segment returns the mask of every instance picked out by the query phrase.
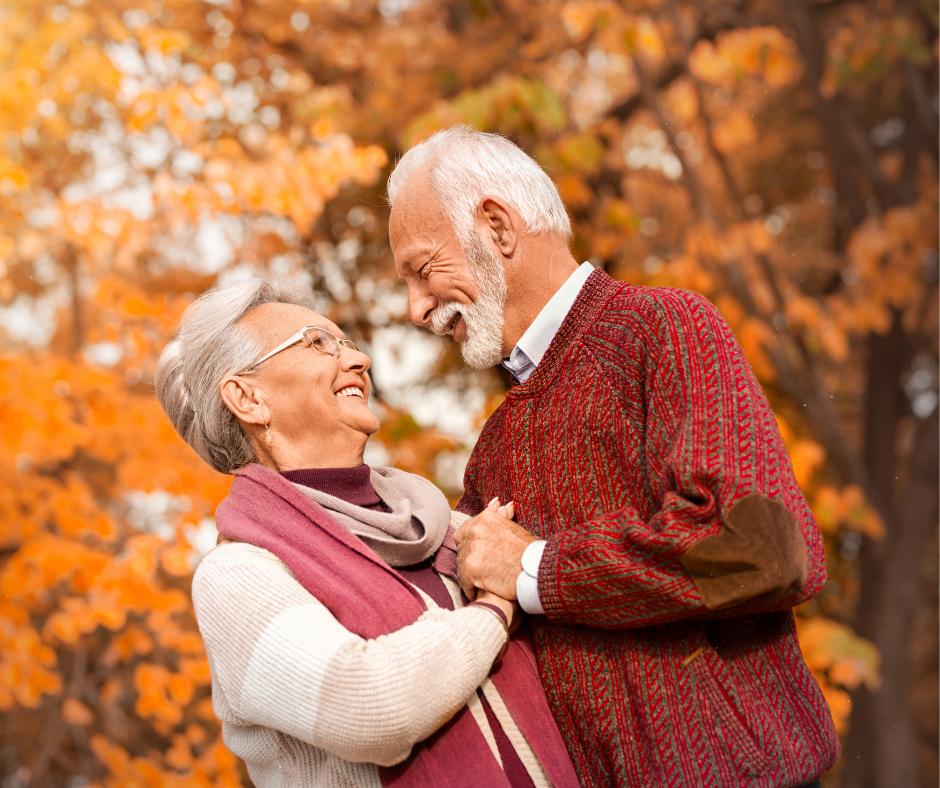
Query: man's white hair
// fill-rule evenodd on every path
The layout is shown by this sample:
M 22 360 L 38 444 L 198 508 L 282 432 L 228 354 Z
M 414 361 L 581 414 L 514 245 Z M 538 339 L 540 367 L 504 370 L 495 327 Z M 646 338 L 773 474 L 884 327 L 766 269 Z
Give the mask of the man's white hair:
M 480 201 L 485 196 L 497 197 L 503 200 L 519 214 L 527 231 L 534 234 L 551 233 L 571 239 L 571 224 L 555 185 L 539 165 L 515 144 L 501 135 L 481 132 L 465 125 L 458 125 L 437 132 L 407 151 L 400 160 L 389 178 L 387 189 L 387 201 L 391 207 L 407 180 L 425 163 L 433 160 L 430 171 L 431 181 L 443 211 L 450 219 L 458 239 L 465 249 L 474 234 L 474 215 Z

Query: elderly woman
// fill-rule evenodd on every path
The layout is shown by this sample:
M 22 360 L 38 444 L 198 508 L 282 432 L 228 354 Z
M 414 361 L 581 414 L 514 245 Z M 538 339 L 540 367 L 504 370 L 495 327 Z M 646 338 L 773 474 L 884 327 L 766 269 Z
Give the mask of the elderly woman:
M 257 278 L 211 290 L 190 306 L 156 366 L 156 392 L 177 433 L 215 470 L 236 475 L 230 493 L 216 512 L 222 543 L 203 560 L 193 581 L 193 600 L 212 671 L 212 697 L 228 748 L 244 760 L 256 786 L 414 786 L 495 788 L 501 786 L 577 786 L 577 780 L 543 694 L 530 647 L 521 633 L 510 639 L 519 615 L 516 605 L 487 593 L 468 603 L 456 581 L 453 527 L 466 517 L 451 512 L 445 497 L 424 478 L 390 468 L 368 468 L 362 452 L 379 423 L 368 407 L 370 361 L 334 324 L 314 311 L 314 294 L 298 280 Z

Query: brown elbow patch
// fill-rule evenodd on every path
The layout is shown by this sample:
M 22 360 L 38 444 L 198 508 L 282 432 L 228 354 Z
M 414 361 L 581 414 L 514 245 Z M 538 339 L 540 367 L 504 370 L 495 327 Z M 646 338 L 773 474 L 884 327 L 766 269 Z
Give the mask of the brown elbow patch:
M 742 499 L 731 508 L 723 520 L 721 532 L 697 542 L 680 560 L 691 576 L 708 609 L 716 610 L 737 605 L 761 596 L 771 603 L 780 600 L 805 585 L 808 573 L 806 545 L 799 527 L 789 510 L 782 504 L 764 496 L 755 494 Z

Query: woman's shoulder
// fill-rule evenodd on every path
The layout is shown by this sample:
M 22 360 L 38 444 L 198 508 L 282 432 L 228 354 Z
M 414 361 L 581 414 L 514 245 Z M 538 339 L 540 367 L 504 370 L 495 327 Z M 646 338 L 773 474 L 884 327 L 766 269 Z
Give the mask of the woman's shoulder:
M 193 596 L 212 594 L 217 590 L 222 590 L 234 583 L 242 583 L 249 579 L 261 585 L 279 584 L 293 584 L 297 582 L 288 568 L 279 558 L 266 549 L 242 542 L 224 542 L 207 553 L 196 569 L 193 580 Z
M 266 549 L 244 542 L 232 541 L 226 539 L 208 552 L 203 559 L 201 563 L 211 563 L 237 561 L 281 561 L 275 555 Z
M 207 553 L 198 566 L 196 574 L 210 572 L 218 568 L 239 564 L 258 566 L 279 566 L 287 568 L 280 559 L 268 550 L 257 546 L 242 542 L 224 541 Z
M 192 599 L 203 636 L 223 637 L 234 628 L 239 631 L 256 628 L 259 622 L 268 622 L 282 613 L 299 608 L 329 615 L 326 609 L 318 599 L 305 589 L 281 560 L 265 549 L 244 543 L 225 543 L 211 550 L 196 569 L 192 585 Z

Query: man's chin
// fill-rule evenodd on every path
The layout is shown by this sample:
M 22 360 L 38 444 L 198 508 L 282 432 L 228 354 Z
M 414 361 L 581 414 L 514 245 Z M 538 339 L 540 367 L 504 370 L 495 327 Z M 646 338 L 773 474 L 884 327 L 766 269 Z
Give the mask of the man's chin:
M 466 365 L 473 369 L 477 371 L 483 371 L 491 368 L 497 365 L 493 364 L 488 364 L 477 361 L 464 358 Z
M 496 366 L 501 361 L 502 355 L 496 350 L 482 351 L 471 342 L 461 344 L 461 354 L 466 365 L 476 370 L 484 370 Z

